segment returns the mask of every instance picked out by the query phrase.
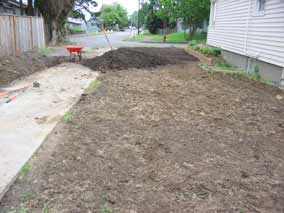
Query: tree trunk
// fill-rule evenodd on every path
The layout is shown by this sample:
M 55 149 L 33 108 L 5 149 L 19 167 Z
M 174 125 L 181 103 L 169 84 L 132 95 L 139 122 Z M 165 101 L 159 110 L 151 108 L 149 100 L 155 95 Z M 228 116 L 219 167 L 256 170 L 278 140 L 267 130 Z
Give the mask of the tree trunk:
M 52 20 L 51 27 L 51 44 L 54 45 L 56 44 L 58 40 L 57 39 L 57 24 L 55 20 Z
M 189 35 L 188 39 L 190 42 L 193 38 L 194 32 L 195 32 L 195 28 L 193 22 L 193 17 L 190 17 L 189 20 Z
M 163 34 L 163 42 L 165 43 L 167 40 L 167 21 L 165 18 L 163 21 L 163 30 L 164 28 L 163 32 L 164 36 Z
M 187 40 L 186 35 L 186 26 L 184 21 L 182 25 L 183 27 L 184 39 Z
M 30 16 L 34 16 L 33 0 L 28 0 L 28 15 Z
M 64 30 L 63 30 L 66 18 L 67 18 L 69 13 L 73 8 L 75 4 L 75 0 L 36 0 L 36 4 L 38 7 L 41 13 L 44 17 L 48 27 L 49 37 L 49 41 L 50 41 L 52 45 L 54 45 L 58 42 L 62 41 L 65 34 Z

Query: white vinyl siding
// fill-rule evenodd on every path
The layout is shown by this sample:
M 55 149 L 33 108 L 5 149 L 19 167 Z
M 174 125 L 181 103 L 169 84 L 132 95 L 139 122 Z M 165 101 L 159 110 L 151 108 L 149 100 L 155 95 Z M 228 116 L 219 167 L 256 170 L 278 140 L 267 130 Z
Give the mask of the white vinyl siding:
M 255 58 L 262 61 L 283 67 L 284 67 L 284 0 L 265 0 L 265 4 L 263 14 L 256 13 L 257 7 L 257 0 L 217 0 L 215 19 L 215 23 L 209 27 L 208 36 L 208 44 L 214 46 L 233 52 Z

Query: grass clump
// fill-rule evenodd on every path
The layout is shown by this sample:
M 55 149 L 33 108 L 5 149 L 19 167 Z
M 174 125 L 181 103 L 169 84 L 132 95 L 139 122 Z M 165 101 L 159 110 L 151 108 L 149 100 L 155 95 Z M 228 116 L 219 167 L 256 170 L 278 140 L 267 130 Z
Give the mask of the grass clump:
M 68 29 L 69 33 L 74 34 L 81 33 L 85 33 L 85 31 L 84 30 L 75 28 L 76 29 Z
M 29 191 L 28 192 L 24 192 L 21 196 L 21 200 L 22 202 L 26 202 L 29 201 L 35 197 L 33 192 Z
M 217 57 L 221 55 L 222 53 L 221 49 L 219 48 L 212 47 L 214 48 L 212 48 L 200 43 L 200 42 L 196 40 L 191 40 L 193 41 L 188 42 L 189 47 L 196 51 L 197 51 L 203 54 L 204 55 L 209 56 L 213 56 Z
M 228 68 L 232 68 L 235 67 L 231 64 L 225 61 L 221 60 L 215 60 L 213 63 L 214 66 L 217 67 Z
M 100 213 L 113 213 L 113 210 L 110 208 L 106 207 L 102 207 L 100 211 Z
M 172 33 L 167 35 L 167 41 L 170 42 L 183 43 L 188 42 L 187 37 L 189 37 L 182 32 L 178 32 L 176 33 Z M 192 40 L 195 40 L 199 42 L 200 43 L 204 43 L 202 42 L 206 41 L 207 35 L 206 33 L 197 33 L 193 35 Z M 150 35 L 150 38 L 155 41 L 159 41 L 162 42 L 163 40 L 164 35 Z
M 8 213 L 29 213 L 30 212 L 28 208 L 24 207 L 19 208 L 21 209 L 17 209 L 6 212 Z M 0 213 L 2 213 L 1 210 Z M 5 213 L 4 211 L 3 213 Z
M 141 35 L 137 35 L 133 37 L 128 38 L 127 41 L 139 41 L 144 40 L 145 37 L 144 34 L 139 34 Z
M 213 56 L 217 57 L 221 55 L 221 49 L 217 48 L 212 48 L 205 46 L 199 46 L 195 45 L 197 46 L 193 46 L 193 49 L 197 51 L 198 51 L 204 55 L 209 56 Z
M 188 43 L 189 45 L 189 46 L 193 47 L 198 45 L 198 42 L 195 40 L 193 40 Z
M 87 93 L 91 93 L 97 90 L 100 85 L 101 85 L 101 81 L 97 80 L 96 80 L 94 81 L 93 81 L 87 89 L 86 91 Z
M 20 171 L 19 175 L 19 179 L 21 180 L 25 178 L 27 174 L 31 171 L 32 167 L 29 163 L 26 163 L 22 168 Z
M 64 118 L 63 116 L 64 121 L 69 122 L 73 120 L 74 116 L 71 112 L 67 112 L 66 114 L 65 112 Z
M 55 50 L 53 49 L 55 48 L 49 47 L 45 48 L 39 48 L 38 51 L 43 54 L 46 54 L 51 52 Z
M 49 206 L 49 202 L 45 204 L 42 210 L 42 213 L 49 213 L 50 211 Z

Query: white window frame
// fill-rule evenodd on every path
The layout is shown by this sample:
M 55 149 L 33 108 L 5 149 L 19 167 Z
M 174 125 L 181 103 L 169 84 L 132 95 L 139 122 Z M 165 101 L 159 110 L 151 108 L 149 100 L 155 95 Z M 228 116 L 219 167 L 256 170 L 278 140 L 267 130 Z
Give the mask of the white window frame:
M 255 3 L 255 15 L 258 16 L 263 16 L 265 15 L 266 1 L 267 0 L 256 0 Z M 261 11 L 261 7 L 263 8 Z

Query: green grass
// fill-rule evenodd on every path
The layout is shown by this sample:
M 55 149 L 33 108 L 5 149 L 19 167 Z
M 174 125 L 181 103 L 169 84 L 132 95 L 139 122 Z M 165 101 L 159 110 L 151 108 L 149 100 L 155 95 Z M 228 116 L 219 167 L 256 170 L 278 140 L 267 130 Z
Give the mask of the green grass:
M 225 61 L 219 60 L 215 60 L 213 64 L 214 64 L 215 67 L 232 68 L 235 67 L 231 64 Z
M 29 209 L 24 207 L 21 207 L 19 211 L 19 213 L 28 213 L 29 211 Z
M 19 174 L 19 179 L 21 180 L 25 178 L 27 174 L 31 171 L 32 167 L 29 163 L 26 163 L 22 168 Z
M 143 34 L 127 39 L 127 41 L 141 41 L 147 38 L 149 40 L 161 42 L 163 42 L 164 35 L 158 34 L 160 35 L 155 35 L 151 34 L 147 31 L 146 30 Z M 181 33 L 172 33 L 167 35 L 167 42 L 178 43 L 183 43 L 187 42 L 186 38 L 188 37 L 188 33 L 187 32 L 185 36 L 183 32 Z M 193 34 L 193 40 L 199 41 L 197 42 L 199 43 L 205 43 L 207 36 L 207 35 L 208 34 L 204 33 Z
M 100 211 L 100 213 L 113 213 L 113 210 L 110 208 L 106 207 L 102 207 Z
M 250 79 L 251 80 L 258 81 L 263 83 L 267 85 L 274 86 L 276 86 L 270 81 L 266 80 L 262 78 L 261 77 L 258 72 L 248 72 L 250 73 L 241 70 L 237 70 L 237 68 L 219 67 L 211 67 L 206 64 L 202 63 L 200 63 L 199 66 L 204 70 L 210 73 L 221 73 L 235 76 L 239 76 Z
M 66 112 L 63 118 L 66 122 L 69 122 L 73 120 L 74 116 L 71 112 L 67 112 L 67 114 Z
M 35 197 L 34 193 L 30 191 L 26 192 L 24 192 L 21 196 L 21 201 L 24 202 L 25 202 L 29 201 Z
M 144 34 L 139 34 L 141 35 L 137 35 L 133 37 L 128 38 L 127 41 L 139 41 L 144 40 L 145 36 Z
M 96 80 L 94 81 L 93 81 L 87 89 L 86 91 L 87 93 L 91 93 L 97 90 L 100 85 L 101 85 L 101 81 L 97 80 Z
M 42 213 L 49 213 L 50 211 L 49 206 L 49 202 L 45 204 L 42 210 Z
M 49 47 L 45 48 L 39 48 L 38 51 L 43 54 L 46 54 L 51 52 L 55 50 L 53 49 L 55 48 Z
M 188 37 L 188 33 L 186 33 L 185 37 L 184 35 L 183 31 L 182 33 L 172 33 L 167 35 L 167 41 L 170 42 L 175 42 L 179 43 L 183 42 L 187 42 L 186 37 Z M 207 38 L 207 34 L 205 33 L 197 33 L 199 34 L 194 34 L 192 40 L 195 40 L 201 42 L 205 42 L 206 38 Z M 150 35 L 151 39 L 155 41 L 161 41 L 162 43 L 164 35 Z
M 81 29 L 69 29 L 69 31 L 71 34 L 74 33 L 84 33 L 85 31 Z

